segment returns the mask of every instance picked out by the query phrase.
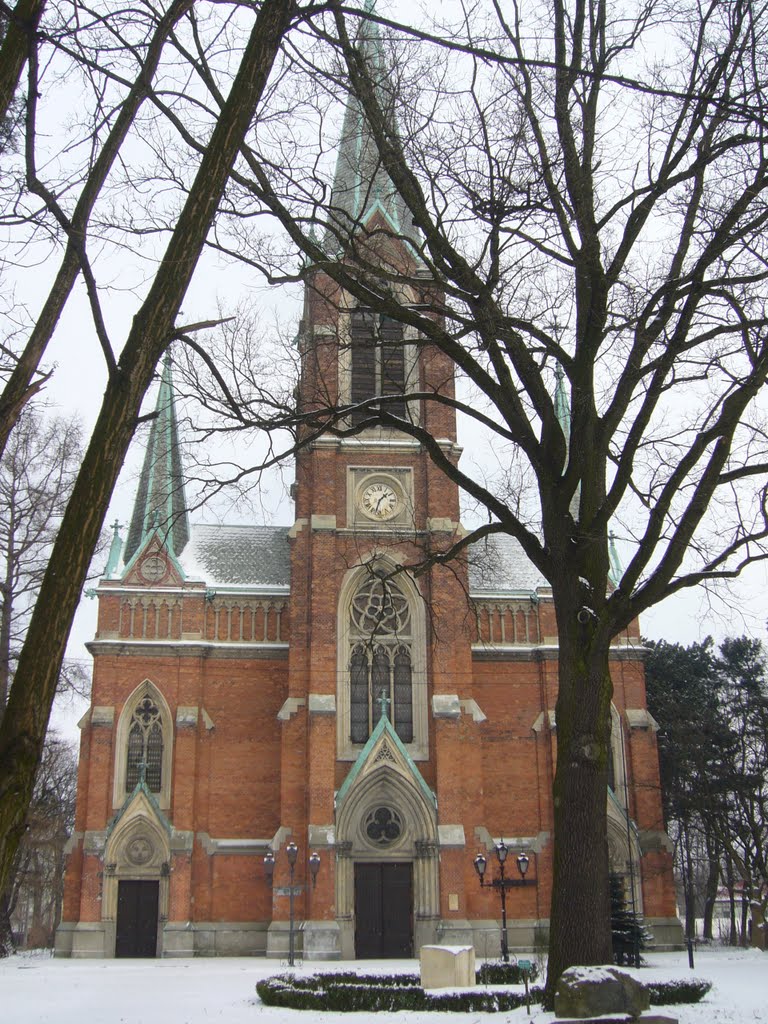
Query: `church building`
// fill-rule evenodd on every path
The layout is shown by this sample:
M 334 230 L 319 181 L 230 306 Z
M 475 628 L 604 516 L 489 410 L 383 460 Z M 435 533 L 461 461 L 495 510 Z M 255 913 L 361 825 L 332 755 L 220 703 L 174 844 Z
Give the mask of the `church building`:
M 474 862 L 479 853 L 487 859 L 487 881 L 497 874 L 497 843 L 507 850 L 506 930 L 510 949 L 533 949 L 546 943 L 552 880 L 552 787 L 555 758 L 558 645 L 551 591 L 513 539 L 496 535 L 472 547 L 468 558 L 413 574 L 399 570 L 445 548 L 461 534 L 458 487 L 436 468 L 424 447 L 405 433 L 376 423 L 373 399 L 386 395 L 393 416 L 415 416 L 450 460 L 459 460 L 455 413 L 450 403 L 397 401 L 410 390 L 452 396 L 453 368 L 446 356 L 410 335 L 408 327 L 363 308 L 319 271 L 309 276 L 298 343 L 302 362 L 299 400 L 304 408 L 332 403 L 359 406 L 349 419 L 361 430 L 352 437 L 320 432 L 295 457 L 294 521 L 286 526 L 194 524 L 186 511 L 170 358 L 166 359 L 135 506 L 124 544 L 117 529 L 98 595 L 91 706 L 82 720 L 76 829 L 70 841 L 63 920 L 57 935 L 57 955 L 77 957 L 225 955 L 286 956 L 293 908 L 297 956 L 319 960 L 415 956 L 424 943 L 473 944 L 480 957 L 500 955 L 499 890 L 481 886 Z M 669 840 L 663 830 L 655 724 L 646 707 L 642 648 L 637 625 L 615 640 L 611 667 L 614 690 L 607 843 L 611 865 L 661 948 L 679 942 Z M 402 237 L 403 209 L 376 161 L 358 106 L 348 104 L 334 186 L 335 210 L 365 230 Z M 414 262 L 409 246 L 402 242 L 386 259 Z M 423 299 L 411 289 L 402 303 Z

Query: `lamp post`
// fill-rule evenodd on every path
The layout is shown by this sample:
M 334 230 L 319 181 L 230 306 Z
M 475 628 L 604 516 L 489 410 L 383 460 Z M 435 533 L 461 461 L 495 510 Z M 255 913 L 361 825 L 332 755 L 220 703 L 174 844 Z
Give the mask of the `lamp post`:
M 485 882 L 485 874 L 487 866 L 487 859 L 480 853 L 473 859 L 473 864 L 479 878 L 481 887 L 495 888 L 500 894 L 502 914 L 501 947 L 501 956 L 504 963 L 509 963 L 509 952 L 507 930 L 506 901 L 506 892 L 508 888 L 517 887 L 529 884 L 534 884 L 534 880 L 525 879 L 530 861 L 525 852 L 521 852 L 516 859 L 517 868 L 520 874 L 520 879 L 507 878 L 505 874 L 505 865 L 509 853 L 509 849 L 502 839 L 494 846 L 499 868 L 499 877 L 490 881 Z
M 286 845 L 286 851 L 289 867 L 289 885 L 287 893 L 289 897 L 289 952 L 288 963 L 292 968 L 295 964 L 295 939 L 294 898 L 296 894 L 302 887 L 294 887 L 294 874 L 299 852 L 298 846 L 292 841 Z M 274 852 L 270 850 L 264 857 L 264 869 L 268 884 L 272 886 L 276 860 Z M 308 860 L 313 889 L 315 887 L 321 859 L 317 852 L 312 852 Z

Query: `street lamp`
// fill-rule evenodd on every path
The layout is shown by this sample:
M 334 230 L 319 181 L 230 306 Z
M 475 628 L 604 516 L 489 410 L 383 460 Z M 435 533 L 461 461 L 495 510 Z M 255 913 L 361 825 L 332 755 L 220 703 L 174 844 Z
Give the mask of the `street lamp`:
M 292 968 L 295 964 L 295 940 L 294 897 L 301 888 L 294 886 L 294 874 L 299 852 L 297 845 L 292 841 L 286 845 L 286 851 L 289 867 L 289 952 L 288 963 Z M 264 869 L 268 884 L 272 887 L 276 860 L 274 852 L 270 850 L 264 857 Z M 317 875 L 320 867 L 321 859 L 317 852 L 312 852 L 308 859 L 313 889 L 316 885 Z
M 499 877 L 490 881 L 485 882 L 485 874 L 487 867 L 487 860 L 481 852 L 473 859 L 473 865 L 479 878 L 481 887 L 495 888 L 500 894 L 502 913 L 501 948 L 501 956 L 504 963 L 509 963 L 509 952 L 507 932 L 506 901 L 506 889 L 521 886 L 528 884 L 535 884 L 535 880 L 526 878 L 530 862 L 525 852 L 521 852 L 516 859 L 516 864 L 520 875 L 519 879 L 505 877 L 505 864 L 509 853 L 509 849 L 502 838 L 495 846 L 495 851 L 499 867 Z

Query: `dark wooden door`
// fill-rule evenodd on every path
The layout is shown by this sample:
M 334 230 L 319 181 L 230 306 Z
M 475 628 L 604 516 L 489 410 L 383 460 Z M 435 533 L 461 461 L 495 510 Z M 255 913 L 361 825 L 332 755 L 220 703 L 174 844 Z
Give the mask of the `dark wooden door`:
M 355 864 L 355 949 L 357 958 L 407 958 L 413 956 L 412 925 L 412 865 L 408 863 L 385 863 Z
M 118 882 L 118 900 L 115 957 L 151 958 L 156 956 L 157 944 L 159 881 L 138 881 L 126 880 Z

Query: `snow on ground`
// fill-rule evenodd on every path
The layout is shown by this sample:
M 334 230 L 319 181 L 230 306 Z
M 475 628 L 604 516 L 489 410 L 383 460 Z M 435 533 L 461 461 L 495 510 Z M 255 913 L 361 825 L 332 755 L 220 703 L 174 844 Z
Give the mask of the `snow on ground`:
M 556 1018 L 534 1006 L 528 1019 L 525 1009 L 499 1014 L 402 1012 L 331 1014 L 264 1007 L 254 992 L 258 979 L 282 971 L 279 962 L 236 958 L 168 960 L 56 960 L 40 955 L 21 955 L 0 961 L 0 1021 L 4 1024 L 209 1024 L 220 1021 L 229 1024 L 338 1024 L 445 1024 L 548 1024 Z M 638 972 L 642 980 L 699 977 L 710 979 L 715 985 L 705 1001 L 697 1005 L 659 1008 L 659 1012 L 678 1018 L 681 1024 L 768 1024 L 768 953 L 722 949 L 697 951 L 695 971 L 691 972 L 684 953 L 648 955 L 649 967 Z M 359 962 L 304 965 L 296 970 L 304 974 L 329 969 L 387 972 L 419 970 L 416 961 Z

